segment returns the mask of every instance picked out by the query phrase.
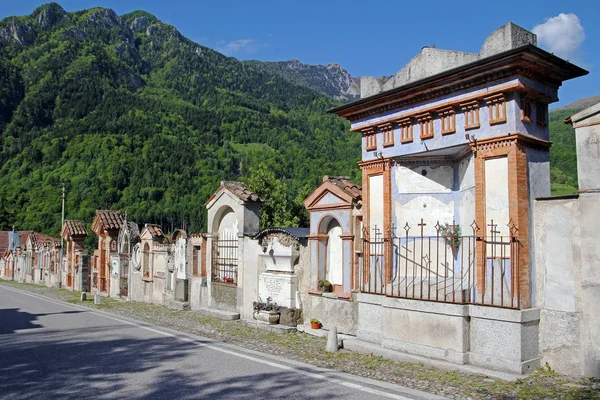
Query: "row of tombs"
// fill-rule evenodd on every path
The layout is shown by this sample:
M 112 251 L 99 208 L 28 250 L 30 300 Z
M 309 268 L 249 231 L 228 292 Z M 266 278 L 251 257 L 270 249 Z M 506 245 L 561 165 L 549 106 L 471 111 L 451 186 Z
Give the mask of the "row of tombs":
M 193 310 L 225 319 L 241 319 L 255 323 L 278 324 L 284 329 L 307 329 L 310 321 L 317 318 L 325 329 L 336 327 L 338 332 L 356 336 L 360 343 L 371 342 L 382 347 L 460 364 L 472 364 L 515 373 L 523 373 L 534 369 L 544 357 L 540 344 L 551 339 L 544 334 L 544 309 L 526 307 L 512 300 L 519 295 L 513 284 L 518 267 L 513 246 L 517 241 L 499 236 L 484 247 L 483 279 L 478 273 L 476 257 L 486 237 L 463 232 L 455 238 L 439 224 L 421 222 L 392 234 L 363 228 L 363 189 L 345 177 L 325 176 L 322 183 L 303 203 L 310 213 L 310 228 L 259 228 L 261 199 L 239 182 L 224 181 L 206 203 L 208 214 L 208 233 L 189 235 L 181 228 L 166 236 L 158 225 L 147 224 L 140 228 L 116 210 L 98 210 L 90 228 L 98 237 L 98 246 L 91 256 L 82 245 L 89 232 L 82 221 L 66 220 L 61 233 L 65 243 L 61 262 L 57 250 L 61 248 L 59 240 L 45 241 L 30 233 L 19 254 L 19 245 L 0 261 L 0 277 L 137 301 Z M 272 302 L 277 305 L 278 313 L 266 312 Z M 429 175 L 444 172 L 431 170 Z
M 207 234 L 190 235 L 179 229 L 167 237 L 157 225 L 146 225 L 141 229 L 113 210 L 98 210 L 90 228 L 99 236 L 95 254 L 86 257 L 82 244 L 88 232 L 81 221 L 66 221 L 61 235 L 66 241 L 65 258 L 55 256 L 62 246 L 32 234 L 24 239 L 23 254 L 15 247 L 0 259 L 0 274 L 15 279 L 92 291 L 139 301 L 189 308 L 225 318 L 271 321 L 271 301 L 280 306 L 279 323 L 295 326 L 317 318 L 327 328 L 357 336 L 344 342 L 344 347 L 368 345 L 458 364 L 471 364 L 514 373 L 526 373 L 547 362 L 560 373 L 600 377 L 600 301 L 600 236 L 596 224 L 600 200 L 600 103 L 581 111 L 564 121 L 573 125 L 576 135 L 579 195 L 550 197 L 550 153 L 548 105 L 557 101 L 560 84 L 588 72 L 537 47 L 537 35 L 509 22 L 487 36 L 478 54 L 425 47 L 390 79 L 361 77 L 361 99 L 329 111 L 349 121 L 352 131 L 362 133 L 361 187 L 344 177 L 327 177 L 303 203 L 310 214 L 310 228 L 259 228 L 260 198 L 238 182 L 223 182 L 207 202 L 208 218 Z M 45 250 L 51 257 L 36 256 Z
M 356 304 L 352 302 L 353 283 L 349 281 L 357 261 L 347 255 L 355 252 L 354 229 L 360 229 L 361 188 L 345 177 L 324 177 L 322 185 L 306 201 L 311 214 L 320 215 L 327 207 L 334 210 L 320 222 L 313 235 L 310 228 L 275 228 L 259 229 L 261 199 L 240 182 L 224 181 L 208 201 L 208 233 L 188 235 L 182 228 L 167 236 L 157 224 L 146 224 L 141 228 L 116 210 L 97 210 L 90 229 L 99 237 L 97 247 L 91 255 L 83 247 L 89 231 L 83 221 L 65 220 L 61 234 L 64 244 L 64 253 L 60 262 L 60 242 L 57 238 L 43 251 L 29 249 L 29 240 L 21 238 L 22 246 L 18 246 L 20 232 L 14 232 L 16 244 L 1 262 L 0 274 L 3 278 L 94 293 L 134 301 L 168 305 L 175 308 L 198 310 L 227 319 L 261 320 L 258 309 L 276 305 L 280 316 L 276 323 L 293 327 L 318 318 L 325 327 L 336 325 L 340 332 L 356 333 Z M 316 265 L 311 265 L 311 236 L 325 246 Z M 324 206 L 333 193 L 338 201 Z M 54 257 L 41 256 L 51 248 Z

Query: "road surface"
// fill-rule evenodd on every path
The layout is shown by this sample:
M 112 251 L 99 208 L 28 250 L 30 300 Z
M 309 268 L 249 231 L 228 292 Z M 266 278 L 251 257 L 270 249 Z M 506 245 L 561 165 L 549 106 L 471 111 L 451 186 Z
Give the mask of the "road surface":
M 324 370 L 276 357 L 264 355 L 238 347 L 127 319 L 84 307 L 72 305 L 0 285 L 0 399 L 9 399 L 171 399 L 313 399 L 435 399 L 439 397 L 396 386 Z

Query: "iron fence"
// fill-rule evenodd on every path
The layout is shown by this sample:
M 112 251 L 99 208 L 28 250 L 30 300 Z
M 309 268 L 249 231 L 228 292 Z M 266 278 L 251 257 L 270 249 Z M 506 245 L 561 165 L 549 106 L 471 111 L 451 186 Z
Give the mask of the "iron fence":
M 362 262 L 359 263 L 359 288 L 363 292 L 394 297 L 463 304 L 476 304 L 515 308 L 520 308 L 518 279 L 519 275 L 519 242 L 516 236 L 516 230 L 511 222 L 506 230 L 509 236 L 501 236 L 496 229 L 492 220 L 489 236 L 478 236 L 479 229 L 474 222 L 468 229 L 473 231 L 471 235 L 463 235 L 459 226 L 455 224 L 435 224 L 435 235 L 425 235 L 422 227 L 426 225 L 421 219 L 419 236 L 410 235 L 411 227 L 408 223 L 402 228 L 398 230 L 392 227 L 386 233 L 376 227 L 370 231 L 363 229 Z
M 231 284 L 237 284 L 238 272 L 238 240 L 237 236 L 229 232 L 222 232 L 218 238 L 213 238 L 212 255 L 212 281 Z

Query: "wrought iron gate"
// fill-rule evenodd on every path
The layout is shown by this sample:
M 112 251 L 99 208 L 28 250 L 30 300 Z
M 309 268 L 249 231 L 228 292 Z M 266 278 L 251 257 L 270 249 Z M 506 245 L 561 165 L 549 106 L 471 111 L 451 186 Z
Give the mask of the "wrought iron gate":
M 237 284 L 238 274 L 238 237 L 228 231 L 225 231 L 219 235 L 219 237 L 213 239 L 212 254 L 212 281 L 231 284 Z

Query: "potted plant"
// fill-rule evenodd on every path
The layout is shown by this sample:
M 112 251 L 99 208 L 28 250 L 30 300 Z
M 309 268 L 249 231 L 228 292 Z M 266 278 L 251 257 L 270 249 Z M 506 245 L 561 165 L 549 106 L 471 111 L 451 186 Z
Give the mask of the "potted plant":
M 314 329 L 320 329 L 321 325 L 321 323 L 318 319 L 314 318 L 310 320 L 311 324 L 311 328 Z
M 324 279 L 323 279 L 318 282 L 318 288 L 324 293 L 332 292 L 332 285 L 328 280 Z
M 254 313 L 254 317 L 257 321 L 268 324 L 274 324 L 278 323 L 280 315 L 279 310 L 279 306 L 274 302 L 273 302 L 271 297 L 268 297 L 266 301 L 262 301 L 259 297 L 259 301 L 254 301 L 253 304 Z
M 446 243 L 452 250 L 453 256 L 456 256 L 456 253 L 461 243 L 461 232 L 460 225 L 452 223 L 452 225 L 445 223 L 444 225 L 439 227 L 439 234 L 444 238 Z

